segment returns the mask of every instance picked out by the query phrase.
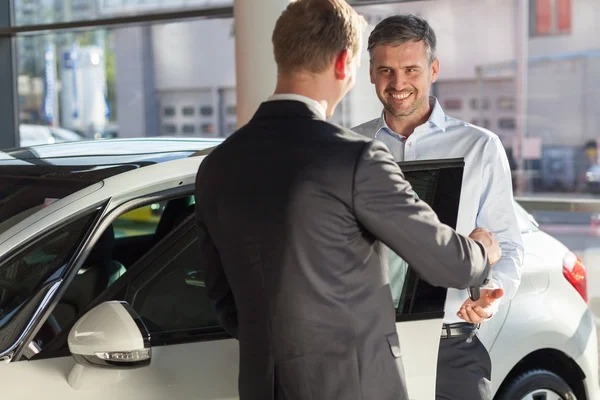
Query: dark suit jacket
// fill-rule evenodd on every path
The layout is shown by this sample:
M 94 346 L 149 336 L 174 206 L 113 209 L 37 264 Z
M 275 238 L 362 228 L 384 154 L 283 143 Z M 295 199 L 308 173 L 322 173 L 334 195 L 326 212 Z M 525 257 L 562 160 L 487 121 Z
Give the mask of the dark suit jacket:
M 239 340 L 240 354 L 239 391 L 241 400 L 291 399 L 296 400 L 398 400 L 407 398 L 388 276 L 377 251 L 379 239 L 409 262 L 423 278 L 435 285 L 462 288 L 481 284 L 490 269 L 482 246 L 440 223 L 433 211 L 424 202 L 415 200 L 412 190 L 385 145 L 319 119 L 316 112 L 304 103 L 295 101 L 271 101 L 262 104 L 250 122 L 217 147 L 201 164 L 196 181 L 196 212 L 208 293 L 225 329 Z

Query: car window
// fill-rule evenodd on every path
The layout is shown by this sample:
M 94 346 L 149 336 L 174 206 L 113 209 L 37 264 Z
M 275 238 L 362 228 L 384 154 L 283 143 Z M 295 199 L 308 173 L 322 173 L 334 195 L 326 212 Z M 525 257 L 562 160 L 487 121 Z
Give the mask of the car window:
M 0 264 L 0 336 L 6 343 L 6 336 L 21 335 L 21 329 L 11 325 L 15 319 L 19 309 L 38 293 L 41 287 L 50 282 L 64 276 L 66 267 L 89 230 L 98 213 L 96 211 L 80 217 L 60 228 L 39 236 L 27 245 L 6 258 Z M 26 317 L 17 319 L 27 321 Z
M 184 220 L 193 214 L 194 204 L 192 195 L 185 195 L 161 202 L 143 206 L 118 216 L 102 233 L 96 232 L 99 236 L 97 240 L 90 248 L 87 256 L 54 308 L 52 316 L 56 323 L 51 333 L 48 321 L 39 335 L 35 339 L 42 353 L 52 352 L 56 347 L 49 348 L 45 346 L 66 330 L 102 296 L 109 296 L 110 289 L 119 290 L 128 285 L 132 278 L 128 272 L 130 268 L 134 269 L 133 275 L 137 275 L 140 268 L 146 272 L 145 264 L 163 252 L 167 255 L 174 250 L 161 244 L 174 233 Z M 150 283 L 139 294 L 148 298 L 144 306 L 144 312 L 160 323 L 161 327 L 172 328 L 174 324 L 166 325 L 154 316 L 154 312 L 162 313 L 164 306 L 160 303 L 170 288 L 181 291 L 178 296 L 188 296 L 187 286 L 177 287 L 174 280 L 179 269 L 170 272 L 166 271 L 161 277 L 165 280 L 157 286 Z M 185 261 L 185 257 L 191 253 L 189 249 L 175 257 L 171 257 L 172 268 Z M 155 204 L 161 206 L 157 217 L 148 214 L 156 208 Z M 119 291 L 115 299 L 125 300 L 125 291 Z M 194 285 L 193 280 L 195 276 L 192 272 L 187 281 Z M 53 345 L 58 345 L 62 339 L 58 338 Z M 178 303 L 166 302 L 166 306 Z M 188 243 L 184 241 L 176 245 Z M 63 348 L 67 342 L 62 342 Z M 146 279 L 144 274 L 141 279 Z
M 155 204 L 166 204 L 161 208 L 167 210 L 163 219 L 148 213 L 154 210 L 154 204 L 140 207 L 119 216 L 100 234 L 96 242 L 92 245 L 86 258 L 54 309 L 53 314 L 61 329 L 71 325 L 77 318 L 83 314 L 90 304 L 108 288 L 124 276 L 128 269 L 137 262 L 161 240 L 163 235 L 168 235 L 178 224 L 182 220 L 191 213 L 190 209 L 183 207 L 189 200 L 190 195 Z M 133 236 L 134 241 L 130 240 Z
M 414 161 L 398 163 L 404 174 L 405 178 L 411 185 L 417 197 L 431 206 L 442 223 L 455 227 L 457 222 L 464 162 L 461 158 L 440 160 Z M 388 250 L 390 285 L 396 311 L 396 321 L 400 322 L 414 319 L 418 315 L 417 319 L 440 318 L 443 314 L 447 290 L 442 287 L 437 287 L 432 285 L 420 278 L 416 271 L 399 256 Z
M 153 345 L 165 344 L 165 337 L 176 333 L 185 334 L 192 331 L 222 331 L 218 319 L 208 299 L 204 279 L 204 267 L 197 242 L 198 238 L 196 230 L 192 223 L 188 223 L 182 237 L 177 240 L 176 246 L 170 247 L 167 252 L 148 265 L 132 284 L 133 290 L 131 305 L 141 317 L 151 334 Z M 192 216 L 187 221 L 191 222 Z
M 74 167 L 60 167 L 40 164 L 23 166 L 3 165 L 0 169 L 0 233 L 4 232 L 27 217 L 54 202 L 93 185 L 108 177 L 135 168 L 131 166 L 115 166 L 104 168 Z
M 161 216 L 167 202 L 160 202 L 138 208 L 128 212 L 118 217 L 113 223 L 115 231 L 115 236 L 117 239 L 122 238 L 139 236 L 152 235 L 155 233 Z
M 95 215 L 95 213 L 80 218 L 60 229 L 32 243 L 0 264 L 0 320 L 33 295 L 37 287 L 53 275 L 70 260 L 76 248 L 81 241 Z
M 153 203 L 152 204 L 137 208 L 118 217 L 113 223 L 116 239 L 153 235 L 157 233 L 157 229 L 162 225 L 172 225 L 170 220 L 161 222 L 162 219 L 168 220 L 175 216 L 190 210 L 189 207 L 193 206 L 195 197 L 190 195 L 183 198 Z M 180 223 L 184 218 L 180 218 Z M 185 216 L 189 215 L 188 212 Z

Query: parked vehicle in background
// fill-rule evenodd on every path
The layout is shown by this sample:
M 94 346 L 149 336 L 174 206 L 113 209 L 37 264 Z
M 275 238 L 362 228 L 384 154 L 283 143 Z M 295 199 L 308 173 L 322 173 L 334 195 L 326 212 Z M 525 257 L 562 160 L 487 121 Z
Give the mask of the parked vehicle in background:
M 63 128 L 32 124 L 19 124 L 19 131 L 20 140 L 19 147 L 27 147 L 45 144 L 50 144 L 68 141 L 77 141 L 86 139 L 83 136 L 77 133 Z

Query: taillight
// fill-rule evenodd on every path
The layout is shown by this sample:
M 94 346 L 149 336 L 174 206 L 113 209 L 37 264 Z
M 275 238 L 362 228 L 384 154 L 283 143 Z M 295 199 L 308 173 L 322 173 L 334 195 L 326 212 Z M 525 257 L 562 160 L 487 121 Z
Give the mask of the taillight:
M 563 259 L 563 273 L 565 277 L 573 286 L 586 302 L 588 301 L 587 294 L 587 289 L 586 268 L 578 256 L 571 252 L 568 252 Z

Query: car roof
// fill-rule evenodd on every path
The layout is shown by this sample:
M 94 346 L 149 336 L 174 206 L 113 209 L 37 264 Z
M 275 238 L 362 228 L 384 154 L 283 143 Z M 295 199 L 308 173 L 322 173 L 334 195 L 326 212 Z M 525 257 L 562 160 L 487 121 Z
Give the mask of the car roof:
M 197 158 L 191 156 L 206 154 L 223 140 L 215 139 L 172 139 L 132 139 L 92 140 L 84 142 L 73 142 L 24 148 L 0 152 L 0 228 L 0 232 L 9 228 L 20 220 L 27 213 L 33 209 L 66 197 L 114 176 L 119 176 L 127 172 L 180 159 Z
M 133 163 L 143 161 L 154 163 L 165 161 L 165 157 L 168 159 L 185 157 L 193 154 L 198 151 L 213 147 L 221 143 L 225 139 L 215 138 L 168 138 L 163 137 L 159 138 L 106 139 L 77 141 L 10 149 L 0 152 L 0 167 L 7 165 L 71 165 L 75 166 L 100 164 L 104 165 L 109 164 Z M 177 157 L 168 157 L 176 153 Z

